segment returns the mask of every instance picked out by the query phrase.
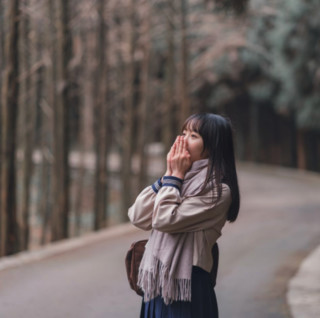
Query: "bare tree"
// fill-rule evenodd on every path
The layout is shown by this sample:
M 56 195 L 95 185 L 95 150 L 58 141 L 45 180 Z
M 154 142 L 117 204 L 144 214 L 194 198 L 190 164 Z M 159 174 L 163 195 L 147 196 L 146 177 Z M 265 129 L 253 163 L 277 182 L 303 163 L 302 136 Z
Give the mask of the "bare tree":
M 130 0 L 128 11 L 128 20 L 126 33 L 128 37 L 127 41 L 128 49 L 128 57 L 125 69 L 125 109 L 123 117 L 123 124 L 124 122 L 122 141 L 123 148 L 122 159 L 122 169 L 121 173 L 122 185 L 122 197 L 121 199 L 123 212 L 121 210 L 122 219 L 127 220 L 127 210 L 131 202 L 131 173 L 132 155 L 133 151 L 132 147 L 133 141 L 132 137 L 134 116 L 134 107 L 133 103 L 134 97 L 134 59 L 136 34 L 135 17 L 135 0 Z
M 108 107 L 107 103 L 108 85 L 107 77 L 108 71 L 108 52 L 108 22 L 105 17 L 105 0 L 99 0 L 97 5 L 98 17 L 98 23 L 97 54 L 98 52 L 97 60 L 96 85 L 95 83 L 96 91 L 95 113 L 96 115 L 95 121 L 96 121 L 95 141 L 96 145 L 96 158 L 95 181 L 94 217 L 94 229 L 97 230 L 105 226 L 106 219 L 107 197 L 107 164 L 108 142 L 107 138 L 108 124 Z
M 141 18 L 142 22 L 141 31 L 141 42 L 143 57 L 141 68 L 140 91 L 140 102 L 138 108 L 139 127 L 138 138 L 138 152 L 140 165 L 139 172 L 139 182 L 138 180 L 139 189 L 144 188 L 146 183 L 147 169 L 147 157 L 145 151 L 145 147 L 147 143 L 150 129 L 148 122 L 150 109 L 149 105 L 150 101 L 150 66 L 151 44 L 151 40 L 150 36 L 151 30 L 152 8 L 147 0 L 140 4 L 144 6 L 144 14 Z
M 174 122 L 176 122 L 174 109 L 175 103 L 175 92 L 176 94 L 175 85 L 176 76 L 175 55 L 175 30 L 176 0 L 167 1 L 167 9 L 164 15 L 166 20 L 166 42 L 167 46 L 166 59 L 167 60 L 165 68 L 164 96 L 164 100 L 162 108 L 163 119 L 162 130 L 162 141 L 165 147 L 165 152 L 168 152 L 173 141 L 174 135 L 173 130 Z
M 55 66 L 57 62 L 56 42 L 57 38 L 56 26 L 55 22 L 56 10 L 55 1 L 51 0 L 47 0 L 46 5 L 46 11 L 48 18 L 47 27 L 44 32 L 44 33 L 49 35 L 43 38 L 44 48 L 42 51 L 42 58 L 44 61 L 44 79 L 45 84 L 43 88 L 44 96 L 39 103 L 41 111 L 40 112 L 41 124 L 40 128 L 41 134 L 41 141 L 40 141 L 42 157 L 41 178 L 41 199 L 39 203 L 39 208 L 42 218 L 42 227 L 41 231 L 40 244 L 43 245 L 49 240 L 49 234 L 50 226 L 52 229 L 53 217 L 53 205 L 54 174 L 54 152 L 53 147 L 54 123 L 54 112 L 56 108 L 56 97 L 55 86 L 57 75 L 57 70 Z
M 249 134 L 251 149 L 251 160 L 254 161 L 258 161 L 260 156 L 259 155 L 259 143 L 260 139 L 259 134 L 259 108 L 255 105 L 251 104 L 250 109 L 250 119 L 248 124 L 250 129 L 250 136 Z
M 5 61 L 5 57 L 4 48 L 5 44 L 4 41 L 4 37 L 3 35 L 5 34 L 4 29 L 4 14 L 5 10 L 4 9 L 4 5 L 3 0 L 0 0 L 0 62 L 1 60 L 0 67 L 0 87 L 2 87 L 2 74 L 4 69 Z M 0 88 L 0 102 L 1 100 L 1 95 L 2 93 Z
M 2 130 L 1 165 L 1 190 L 0 229 L 1 234 L 0 255 L 13 254 L 19 250 L 18 241 L 16 206 L 16 161 L 15 157 L 16 153 L 16 127 L 18 111 L 19 81 L 18 83 L 19 65 L 19 48 L 18 44 L 19 38 L 19 28 L 20 4 L 19 0 L 13 0 L 9 2 L 8 15 L 8 29 L 5 43 L 6 59 L 6 67 L 4 75 L 2 91 L 2 111 L 1 126 Z
M 32 163 L 32 157 L 34 142 L 35 116 L 37 111 L 34 96 L 36 92 L 36 86 L 32 85 L 31 61 L 30 24 L 30 18 L 27 12 L 29 4 L 29 0 L 23 0 L 23 9 L 24 7 L 21 23 L 21 42 L 23 46 L 22 62 L 23 72 L 21 92 L 22 97 L 20 109 L 21 109 L 22 120 L 21 125 L 22 129 L 21 134 L 21 144 L 23 153 L 22 172 L 22 188 L 21 211 L 19 214 L 21 249 L 25 250 L 28 249 L 30 228 L 29 230 L 30 190 L 33 164 Z
M 53 241 L 69 237 L 68 224 L 69 226 L 69 167 L 68 163 L 69 141 L 69 111 L 70 103 L 69 94 L 70 76 L 68 66 L 71 56 L 71 43 L 69 19 L 69 0 L 59 0 L 57 3 L 57 72 L 57 100 L 54 115 L 54 177 L 54 206 L 52 224 L 52 239 Z
M 1 123 L 2 111 L 1 113 L 2 105 L 2 82 L 5 63 L 5 40 L 4 42 L 5 37 L 3 36 L 5 32 L 4 31 L 5 27 L 4 26 L 4 19 L 5 13 L 3 0 L 0 0 L 0 61 L 2 61 L 0 64 L 0 121 Z M 2 131 L 0 127 L 0 152 L 1 156 Z M 1 213 L 1 209 L 0 212 L 0 232 L 2 228 L 1 223 L 2 218 Z M 0 194 L 1 192 L 1 168 L 0 170 Z M 0 246 L 1 244 L 1 239 L 2 241 L 1 233 L 0 235 Z M 1 194 L 0 196 L 0 207 L 1 205 Z M 1 256 L 1 251 L 0 254 Z
M 189 75 L 188 66 L 189 68 L 188 54 L 187 31 L 188 4 L 187 0 L 180 0 L 180 23 L 181 37 L 179 65 L 179 102 L 180 106 L 179 123 L 179 127 L 182 127 L 184 121 L 190 114 L 190 104 L 188 84 Z
M 95 81 L 95 77 L 97 69 L 97 61 L 91 57 L 97 52 L 95 33 L 96 29 L 93 26 L 91 30 L 84 29 L 80 34 L 80 40 L 79 38 L 82 53 L 81 64 L 82 65 L 80 87 L 82 92 L 84 92 L 84 97 L 82 106 L 80 122 L 79 145 L 80 158 L 79 163 L 80 166 L 78 171 L 77 184 L 73 210 L 75 214 L 75 235 L 79 236 L 81 234 L 82 226 L 82 215 L 84 210 L 84 206 L 94 207 L 94 202 L 91 204 L 90 196 L 86 193 L 85 197 L 83 194 L 85 190 L 85 183 L 90 177 L 90 173 L 86 164 L 86 155 L 91 154 L 91 152 L 95 143 L 95 132 L 97 130 L 94 126 L 94 118 L 95 108 L 93 107 L 96 94 L 97 82 Z M 97 12 L 97 8 L 93 6 L 92 10 Z M 93 185 L 93 190 L 95 190 Z
M 30 113 L 30 124 L 32 129 L 29 133 L 29 138 L 30 148 L 32 148 L 32 153 L 35 154 L 36 150 L 40 150 L 42 155 L 41 170 L 41 185 L 37 194 L 38 204 L 36 208 L 38 217 L 47 216 L 48 207 L 52 204 L 50 196 L 49 198 L 50 188 L 50 166 L 49 161 L 52 165 L 52 151 L 49 151 L 48 144 L 49 144 L 48 139 L 53 130 L 52 127 L 52 110 L 44 96 L 46 96 L 43 92 L 46 85 L 44 56 L 43 51 L 45 41 L 44 38 L 46 28 L 40 30 L 36 28 L 38 19 L 34 18 L 32 21 L 32 25 L 31 29 L 36 31 L 31 33 L 32 35 L 30 40 L 32 45 L 31 58 L 33 62 L 32 85 L 32 89 L 31 100 L 29 108 Z M 35 164 L 34 162 L 32 165 L 32 177 L 34 176 Z M 41 132 L 40 137 L 36 134 L 37 130 Z M 41 237 L 40 239 L 40 244 L 45 244 Z M 29 241 L 31 241 L 32 228 L 31 228 Z M 31 191 L 32 185 L 30 181 L 29 192 Z M 34 7 L 36 0 L 31 1 Z M 44 10 L 48 7 L 45 2 Z M 37 118 L 39 118 L 39 125 L 37 125 Z M 44 229 L 42 228 L 42 233 L 45 233 Z M 31 208 L 29 213 L 31 215 Z M 48 222 L 43 222 L 43 224 Z

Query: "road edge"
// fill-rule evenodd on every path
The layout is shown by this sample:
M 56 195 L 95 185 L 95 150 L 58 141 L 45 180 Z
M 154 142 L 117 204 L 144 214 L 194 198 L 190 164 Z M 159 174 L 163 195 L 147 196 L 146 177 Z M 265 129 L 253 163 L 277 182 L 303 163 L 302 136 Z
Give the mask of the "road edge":
M 293 318 L 318 318 L 320 314 L 320 245 L 315 249 L 304 259 L 295 275 L 291 279 L 288 284 L 287 298 L 287 302 L 290 308 L 291 314 Z
M 299 169 L 291 167 L 275 165 L 258 163 L 249 161 L 237 161 L 237 167 L 239 171 L 242 170 L 259 171 L 259 173 L 264 173 L 268 175 L 272 174 L 277 176 L 282 177 L 307 180 L 311 182 L 316 182 L 314 183 L 319 184 L 320 177 L 320 173 L 318 172 L 307 170 Z
M 84 235 L 80 237 L 72 238 L 67 239 L 55 242 L 31 251 L 24 251 L 13 255 L 7 256 L 0 258 L 0 271 L 9 269 L 48 258 L 60 254 L 65 253 L 90 244 L 99 242 L 104 240 L 113 238 L 119 236 L 132 233 L 139 230 L 130 223 L 123 223 L 125 224 L 116 225 L 96 232 L 92 232 Z

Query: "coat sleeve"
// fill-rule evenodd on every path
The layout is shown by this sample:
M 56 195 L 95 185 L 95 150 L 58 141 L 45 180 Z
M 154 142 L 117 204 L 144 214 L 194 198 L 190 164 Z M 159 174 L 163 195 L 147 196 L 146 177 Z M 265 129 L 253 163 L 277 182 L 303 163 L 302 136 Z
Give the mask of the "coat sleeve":
M 227 184 L 222 184 L 222 194 L 220 200 L 217 201 L 217 195 L 216 191 L 209 191 L 201 195 L 193 197 L 181 198 L 179 189 L 172 186 L 163 186 L 159 191 L 155 199 L 152 222 L 152 228 L 156 229 L 163 232 L 173 233 L 198 231 L 210 229 L 214 229 L 220 234 L 221 230 L 225 223 L 227 218 L 227 213 L 231 203 L 231 191 Z
M 153 185 L 146 188 L 138 195 L 133 205 L 129 209 L 128 216 L 132 224 L 139 228 L 143 230 L 150 230 L 152 227 L 152 216 L 154 208 L 154 204 L 157 193 L 162 185 L 160 178 Z

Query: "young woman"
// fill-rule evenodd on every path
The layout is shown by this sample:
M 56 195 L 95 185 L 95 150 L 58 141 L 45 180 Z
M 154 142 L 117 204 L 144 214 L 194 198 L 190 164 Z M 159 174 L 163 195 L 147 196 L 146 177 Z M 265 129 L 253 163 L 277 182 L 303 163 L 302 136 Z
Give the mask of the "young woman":
M 213 285 L 209 274 L 214 262 L 211 251 L 214 244 L 221 235 L 221 230 L 227 220 L 231 222 L 236 220 L 239 209 L 239 193 L 233 146 L 232 130 L 230 122 L 222 116 L 206 113 L 192 115 L 185 122 L 182 129 L 182 136 L 178 136 L 167 156 L 167 169 L 165 175 L 153 184 L 142 191 L 129 211 L 129 218 L 134 225 L 144 230 L 152 230 L 139 270 L 139 285 L 144 292 L 144 296 L 140 318 L 218 318 L 218 310 Z

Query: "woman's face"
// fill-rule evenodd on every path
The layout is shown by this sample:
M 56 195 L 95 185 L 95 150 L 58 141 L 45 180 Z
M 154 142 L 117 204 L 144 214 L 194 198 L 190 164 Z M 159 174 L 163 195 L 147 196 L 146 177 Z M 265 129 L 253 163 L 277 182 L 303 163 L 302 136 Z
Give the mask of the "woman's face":
M 186 147 L 191 157 L 191 161 L 192 163 L 198 160 L 208 158 L 208 156 L 207 151 L 202 151 L 204 150 L 203 148 L 204 144 L 203 143 L 203 139 L 200 135 L 200 134 L 196 132 L 191 130 L 185 129 L 182 134 L 186 143 Z

